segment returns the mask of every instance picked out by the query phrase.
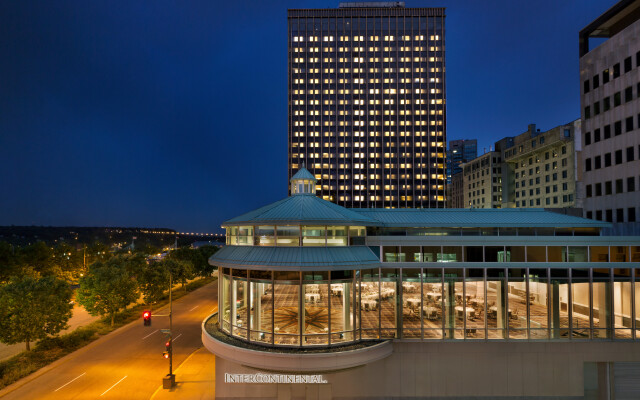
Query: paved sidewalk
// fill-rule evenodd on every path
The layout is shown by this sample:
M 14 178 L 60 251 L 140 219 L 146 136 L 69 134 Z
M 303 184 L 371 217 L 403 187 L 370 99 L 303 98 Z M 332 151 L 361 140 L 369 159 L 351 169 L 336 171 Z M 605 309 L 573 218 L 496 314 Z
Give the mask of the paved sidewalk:
M 190 355 L 174 372 L 176 376 L 176 387 L 170 390 L 166 389 L 162 389 L 161 383 L 158 389 L 150 398 L 154 400 L 171 399 L 215 399 L 215 356 L 205 348 L 201 347 Z
M 61 335 L 71 332 L 80 327 L 85 326 L 99 319 L 100 317 L 91 316 L 82 306 L 76 303 L 72 311 L 73 312 L 72 316 L 68 322 L 69 328 L 60 332 Z M 20 353 L 25 350 L 25 343 L 19 343 L 14 345 L 10 345 L 0 344 L 0 361 L 10 358 Z M 36 342 L 31 342 L 32 348 L 35 346 Z

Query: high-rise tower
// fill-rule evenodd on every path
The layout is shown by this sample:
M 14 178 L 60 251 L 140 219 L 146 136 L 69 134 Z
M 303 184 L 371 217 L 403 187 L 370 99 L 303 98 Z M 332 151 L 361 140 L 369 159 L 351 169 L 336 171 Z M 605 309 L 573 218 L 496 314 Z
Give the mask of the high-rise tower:
M 446 105 L 445 76 L 444 8 L 405 8 L 403 1 L 383 3 L 341 3 L 338 9 L 288 10 L 288 89 L 289 97 L 288 120 L 288 166 L 289 178 L 305 163 L 306 168 L 318 179 L 317 193 L 320 197 L 350 208 L 390 207 L 443 208 L 445 192 Z
M 456 174 L 462 172 L 461 164 L 472 160 L 478 157 L 477 152 L 477 139 L 462 139 L 460 140 L 453 140 L 449 142 L 449 146 L 447 150 L 446 170 L 447 178 L 447 184 L 451 183 L 451 177 Z

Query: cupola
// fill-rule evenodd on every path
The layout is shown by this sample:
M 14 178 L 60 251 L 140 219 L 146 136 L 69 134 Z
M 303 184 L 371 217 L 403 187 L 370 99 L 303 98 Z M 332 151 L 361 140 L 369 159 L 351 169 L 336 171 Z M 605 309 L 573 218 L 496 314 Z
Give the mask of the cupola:
M 305 194 L 316 195 L 316 185 L 317 179 L 305 168 L 303 163 L 303 165 L 294 176 L 290 179 L 291 187 L 291 195 L 298 195 Z

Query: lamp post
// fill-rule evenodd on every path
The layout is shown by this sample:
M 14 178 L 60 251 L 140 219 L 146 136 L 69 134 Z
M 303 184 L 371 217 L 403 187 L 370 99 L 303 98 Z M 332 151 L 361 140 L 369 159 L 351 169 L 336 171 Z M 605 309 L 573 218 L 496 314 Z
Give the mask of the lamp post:
M 175 376 L 172 371 L 172 344 L 173 346 L 172 337 L 172 275 L 170 271 L 169 276 L 169 281 L 170 285 L 169 292 L 170 307 L 169 314 L 170 325 L 169 330 L 169 340 L 168 338 L 169 346 L 168 352 L 169 358 L 169 373 L 163 379 L 163 389 L 172 389 L 175 385 Z

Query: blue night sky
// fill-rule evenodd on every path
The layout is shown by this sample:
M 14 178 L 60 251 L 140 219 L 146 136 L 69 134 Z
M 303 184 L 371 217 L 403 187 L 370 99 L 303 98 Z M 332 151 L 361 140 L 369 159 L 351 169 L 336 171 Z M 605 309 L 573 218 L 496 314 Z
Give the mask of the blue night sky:
M 222 221 L 287 195 L 287 8 L 337 8 L 337 1 L 106 1 L 0 1 L 0 225 L 119 226 L 165 227 L 197 232 L 217 232 Z M 407 7 L 446 7 L 447 119 L 447 139 L 478 138 L 480 152 L 502 137 L 523 133 L 531 122 L 544 130 L 579 118 L 578 32 L 614 4 L 615 0 L 544 0 L 533 2 L 513 0 L 448 0 L 432 1 L 406 0 Z

